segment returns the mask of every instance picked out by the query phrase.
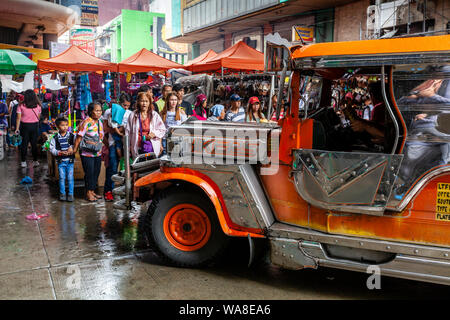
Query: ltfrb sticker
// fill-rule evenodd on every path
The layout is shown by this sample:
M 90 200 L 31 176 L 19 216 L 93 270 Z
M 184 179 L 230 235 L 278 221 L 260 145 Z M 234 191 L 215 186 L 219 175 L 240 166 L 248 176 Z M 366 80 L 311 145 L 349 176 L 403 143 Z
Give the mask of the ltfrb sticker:
M 450 183 L 438 183 L 437 187 L 436 206 L 436 220 L 443 221 L 449 221 L 450 223 Z

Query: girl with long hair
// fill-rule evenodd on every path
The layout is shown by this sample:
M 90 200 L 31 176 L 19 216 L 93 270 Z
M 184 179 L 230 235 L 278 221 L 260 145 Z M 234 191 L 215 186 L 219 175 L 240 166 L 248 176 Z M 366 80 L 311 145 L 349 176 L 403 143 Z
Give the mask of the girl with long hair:
M 187 119 L 187 117 L 185 113 L 180 106 L 180 102 L 177 94 L 172 92 L 166 98 L 165 104 L 163 109 L 161 112 L 161 117 L 167 128 L 175 125 L 179 125 Z
M 267 122 L 267 120 L 262 112 L 261 108 L 261 104 L 258 98 L 259 97 L 250 97 L 248 105 L 246 115 L 246 122 L 255 122 L 260 123 Z

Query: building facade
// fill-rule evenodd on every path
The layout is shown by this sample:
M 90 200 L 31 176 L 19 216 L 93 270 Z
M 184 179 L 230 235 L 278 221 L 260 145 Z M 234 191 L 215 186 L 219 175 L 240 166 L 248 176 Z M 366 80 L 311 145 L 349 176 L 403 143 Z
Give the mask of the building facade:
M 55 1 L 31 0 L 0 0 L 0 43 L 19 46 L 44 49 L 49 49 L 49 41 L 56 41 L 58 36 L 70 29 L 76 22 L 77 18 L 77 14 L 71 9 L 61 5 Z
M 329 0 L 318 1 L 314 0 L 238 0 L 222 1 L 218 0 L 172 0 L 172 37 L 169 41 L 189 44 L 189 59 L 194 58 L 210 49 L 219 52 L 242 40 L 259 51 L 264 51 L 264 37 L 268 34 L 277 32 L 288 41 L 299 41 L 298 34 L 295 30 L 312 42 L 344 41 L 370 39 L 395 36 L 420 32 L 430 34 L 439 30 L 449 33 L 450 1 L 446 0 L 361 0 L 351 1 Z
M 133 10 L 122 10 L 121 14 L 103 26 L 97 29 L 97 37 L 96 44 L 97 56 L 115 63 L 120 62 L 144 48 L 154 52 L 157 24 L 158 18 L 164 18 L 164 14 Z

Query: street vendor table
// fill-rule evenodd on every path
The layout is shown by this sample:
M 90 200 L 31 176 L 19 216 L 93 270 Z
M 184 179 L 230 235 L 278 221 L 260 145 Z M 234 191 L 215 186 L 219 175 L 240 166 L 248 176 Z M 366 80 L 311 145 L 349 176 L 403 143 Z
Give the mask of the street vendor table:
M 55 157 L 48 151 L 47 152 L 48 174 L 51 179 L 55 181 L 59 180 L 59 174 Z M 80 180 L 84 180 L 84 171 L 82 165 L 80 156 L 78 151 L 75 156 L 74 169 L 74 181 Z M 103 160 L 101 164 L 101 169 L 98 180 L 98 186 L 103 188 L 105 180 L 105 168 Z

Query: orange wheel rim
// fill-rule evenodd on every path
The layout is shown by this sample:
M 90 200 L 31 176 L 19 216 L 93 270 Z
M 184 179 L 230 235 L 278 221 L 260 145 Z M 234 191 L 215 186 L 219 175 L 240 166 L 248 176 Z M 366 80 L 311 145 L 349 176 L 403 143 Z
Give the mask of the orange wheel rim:
M 182 251 L 194 251 L 203 247 L 209 240 L 211 233 L 211 223 L 206 213 L 200 208 L 191 204 L 180 204 L 170 209 L 166 215 L 163 224 L 165 236 L 171 245 Z

